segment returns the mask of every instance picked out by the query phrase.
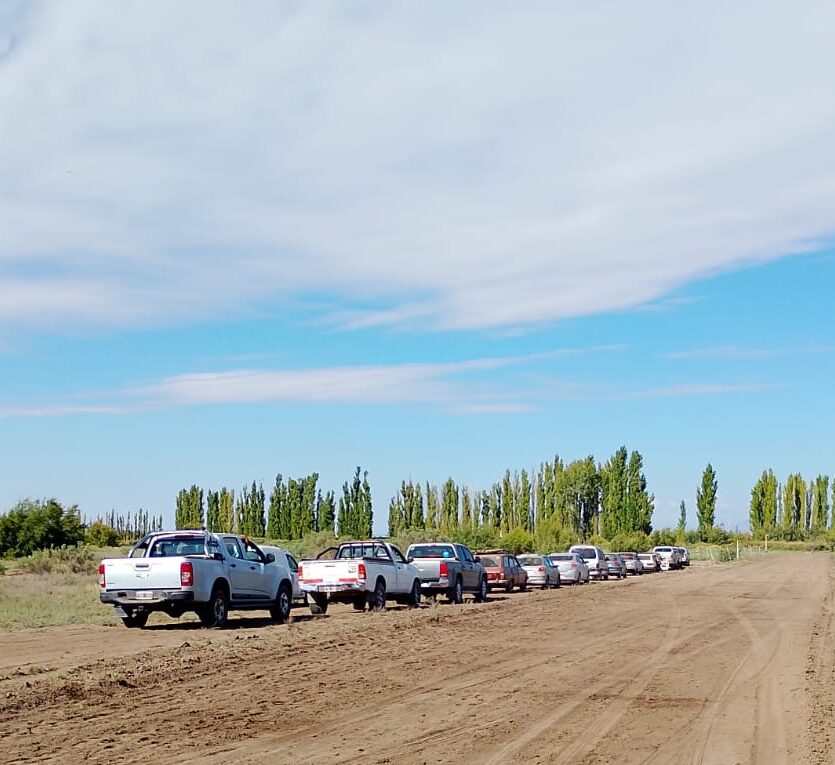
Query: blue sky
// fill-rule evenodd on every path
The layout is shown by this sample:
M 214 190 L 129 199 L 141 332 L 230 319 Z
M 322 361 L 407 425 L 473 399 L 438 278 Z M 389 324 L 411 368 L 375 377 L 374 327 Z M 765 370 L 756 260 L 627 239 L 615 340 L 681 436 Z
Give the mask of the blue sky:
M 553 456 L 606 458 L 622 443 L 643 453 L 659 526 L 673 524 L 682 498 L 694 514 L 694 490 L 707 460 L 718 469 L 720 522 L 745 528 L 749 488 L 761 470 L 833 473 L 829 436 L 835 428 L 829 384 L 835 370 L 834 308 L 835 99 L 830 94 L 832 7 L 814 2 L 786 9 L 705 4 L 687 14 L 650 1 L 625 11 L 613 5 L 533 3 L 523 18 L 499 3 L 460 4 L 249 4 L 244 10 L 206 3 L 159 7 L 74 2 L 58 5 L 0 3 L 0 449 L 0 509 L 26 496 L 56 496 L 88 513 L 144 508 L 171 516 L 174 494 L 185 485 L 229 486 L 318 471 L 325 487 L 337 489 L 358 464 L 369 469 L 379 521 L 401 478 L 441 483 L 449 474 L 474 488 L 488 487 L 507 468 L 530 468 Z

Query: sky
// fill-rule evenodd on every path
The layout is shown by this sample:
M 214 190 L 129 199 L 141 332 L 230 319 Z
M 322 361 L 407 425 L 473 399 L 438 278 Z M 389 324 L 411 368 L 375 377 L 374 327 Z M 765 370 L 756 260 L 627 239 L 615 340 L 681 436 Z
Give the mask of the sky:
M 687 9 L 667 3 L 448 2 L 86 2 L 0 2 L 0 512 L 24 497 L 55 497 L 89 516 L 144 508 L 173 520 L 174 496 L 185 485 L 215 488 L 318 472 L 324 488 L 338 489 L 358 464 L 369 471 L 380 533 L 390 499 L 403 479 L 488 488 L 507 468 L 532 470 L 552 457 L 606 459 L 622 444 L 643 454 L 658 527 L 674 525 L 682 498 L 694 523 L 696 486 L 708 461 L 719 473 L 718 522 L 747 529 L 748 492 L 761 471 L 833 473 L 835 341 L 835 98 L 833 94 L 835 6 L 825 3 L 704 2 Z

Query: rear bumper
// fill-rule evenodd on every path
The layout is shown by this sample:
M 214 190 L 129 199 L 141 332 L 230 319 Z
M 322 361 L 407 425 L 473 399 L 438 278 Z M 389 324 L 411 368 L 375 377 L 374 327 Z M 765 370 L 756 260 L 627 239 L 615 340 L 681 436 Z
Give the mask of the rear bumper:
M 304 593 L 313 593 L 320 594 L 337 595 L 341 593 L 349 593 L 364 592 L 366 589 L 366 582 L 346 582 L 330 584 L 318 583 L 312 584 L 304 583 L 300 583 L 300 590 Z
M 163 607 L 167 604 L 190 604 L 194 602 L 194 591 L 171 590 L 115 591 L 104 591 L 100 593 L 100 602 L 107 604 L 117 606 L 141 607 L 148 609 Z M 152 597 L 137 597 L 140 592 L 150 592 Z
M 424 581 L 421 582 L 421 588 L 424 592 L 447 591 L 450 587 L 450 583 L 448 579 L 438 579 L 440 580 Z

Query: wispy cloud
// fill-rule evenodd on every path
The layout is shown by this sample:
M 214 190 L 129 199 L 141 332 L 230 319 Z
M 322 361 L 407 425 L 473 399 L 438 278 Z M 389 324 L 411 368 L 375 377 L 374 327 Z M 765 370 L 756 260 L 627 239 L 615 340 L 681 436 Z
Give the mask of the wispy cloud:
M 835 196 L 835 122 L 829 73 L 835 68 L 835 5 L 819 4 L 813 13 L 799 13 L 792 4 L 702 3 L 686 8 L 657 0 L 607 6 L 605 24 L 595 4 L 532 1 L 521 14 L 496 1 L 362 5 L 198 2 L 111 4 L 82 0 L 71 3 L 20 3 L 0 24 L 3 75 L 0 79 L 0 329 L 145 326 L 251 314 L 326 296 L 347 327 L 413 326 L 454 329 L 515 327 L 624 308 L 665 309 L 662 297 L 695 279 L 785 255 L 816 250 L 832 235 L 831 199 Z
M 87 393 L 75 396 L 73 401 L 59 403 L 8 405 L 0 408 L 0 417 L 43 417 L 79 414 L 123 414 L 128 412 L 202 405 L 245 404 L 272 402 L 289 402 L 319 404 L 420 404 L 440 406 L 463 413 L 482 414 L 530 410 L 531 404 L 510 392 L 498 388 L 484 377 L 500 369 L 595 353 L 610 353 L 625 349 L 620 344 L 587 348 L 567 348 L 516 356 L 473 359 L 441 363 L 407 363 L 395 365 L 363 365 L 284 370 L 245 369 L 191 373 L 167 377 L 158 381 L 111 391 Z
M 633 391 L 621 394 L 616 398 L 627 399 L 672 398 L 702 396 L 711 396 L 731 394 L 756 393 L 778 389 L 780 386 L 772 384 L 748 383 L 733 384 L 697 383 L 687 383 Z
M 663 358 L 671 360 L 682 360 L 704 358 L 751 360 L 767 359 L 779 356 L 797 356 L 835 353 L 835 345 L 801 345 L 790 348 L 749 348 L 733 345 L 714 346 L 680 351 L 664 354 Z

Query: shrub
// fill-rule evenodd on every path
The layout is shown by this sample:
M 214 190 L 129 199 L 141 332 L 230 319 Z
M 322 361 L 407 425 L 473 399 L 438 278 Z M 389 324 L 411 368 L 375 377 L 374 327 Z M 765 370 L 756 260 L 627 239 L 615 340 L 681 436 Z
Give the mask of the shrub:
M 100 557 L 98 552 L 86 547 L 68 547 L 54 549 L 40 550 L 19 561 L 20 570 L 27 573 L 40 574 L 63 573 L 93 575 L 97 573 Z
M 100 521 L 96 521 L 87 529 L 86 536 L 86 543 L 93 547 L 113 547 L 119 544 L 120 538 L 119 533 L 112 527 Z
M 84 537 L 84 529 L 77 507 L 65 508 L 55 500 L 35 501 L 27 499 L 20 502 L 5 515 L 0 516 L 0 556 L 5 555 L 21 556 L 30 554 L 38 550 L 78 544 Z
M 642 532 L 627 533 L 620 532 L 611 539 L 611 548 L 615 551 L 645 552 L 653 546 L 650 537 L 646 534 Z
M 535 540 L 533 534 L 521 528 L 517 528 L 509 532 L 502 537 L 500 541 L 501 546 L 516 554 L 524 552 L 533 552 L 535 545 Z

